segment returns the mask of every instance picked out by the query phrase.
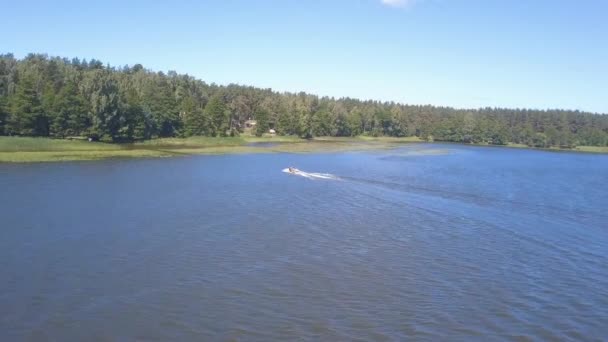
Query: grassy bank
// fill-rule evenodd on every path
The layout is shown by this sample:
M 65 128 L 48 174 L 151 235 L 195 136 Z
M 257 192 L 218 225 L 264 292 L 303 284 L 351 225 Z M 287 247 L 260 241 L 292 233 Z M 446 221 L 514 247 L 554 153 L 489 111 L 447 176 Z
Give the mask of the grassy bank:
M 203 137 L 177 138 L 166 138 L 150 140 L 131 144 L 114 144 L 76 140 L 66 140 L 43 138 L 13 137 L 0 137 L 0 162 L 16 163 L 25 162 L 38 162 L 92 160 L 111 158 L 141 158 L 166 157 L 199 154 L 275 153 L 300 153 L 377 150 L 394 148 L 406 143 L 423 142 L 415 137 L 398 138 L 384 137 L 352 137 L 348 138 L 330 137 L 322 137 L 311 140 L 304 140 L 296 137 L 268 136 L 259 137 L 249 136 L 217 138 Z M 601 153 L 608 153 L 608 147 L 580 146 L 573 150 L 561 150 L 566 151 Z M 512 144 L 507 147 L 524 148 L 530 148 L 528 146 Z M 258 143 L 277 143 L 263 146 Z
M 107 151 L 121 149 L 118 145 L 95 142 L 89 142 L 85 140 L 68 140 L 41 138 L 19 137 L 6 137 L 0 136 L 0 152 L 46 152 L 69 151 L 88 151 L 92 150 L 99 151 Z
M 382 139 L 344 138 L 322 138 L 311 140 L 306 140 L 295 137 L 273 136 L 243 136 L 239 137 L 212 138 L 208 137 L 170 138 L 155 139 L 131 144 L 115 144 L 77 140 L 67 140 L 43 138 L 19 137 L 0 137 L 0 162 L 16 163 L 25 162 L 38 162 L 92 160 L 111 158 L 136 158 L 165 157 L 200 154 L 274 153 L 273 152 L 291 153 L 332 152 L 350 150 L 363 150 L 387 148 L 396 146 L 397 141 L 386 141 Z M 278 143 L 267 146 L 257 145 L 260 143 Z
M 574 149 L 579 152 L 596 153 L 608 153 L 608 146 L 579 146 Z
M 505 147 L 516 148 L 542 150 L 560 152 L 572 152 L 595 153 L 608 153 L 608 146 L 578 146 L 572 149 L 565 149 L 557 147 L 545 148 L 539 148 L 531 147 L 527 145 L 523 144 L 510 144 Z
M 172 138 L 158 139 L 132 144 L 113 144 L 98 142 L 92 142 L 76 140 L 66 140 L 42 138 L 14 137 L 0 137 L 0 162 L 40 162 L 78 160 L 91 160 L 113 158 L 168 157 L 189 154 L 255 152 L 250 150 L 245 139 L 239 138 L 219 138 L 195 137 L 184 139 Z
M 77 140 L 65 140 L 42 138 L 14 137 L 0 137 L 0 162 L 11 162 L 15 163 L 22 162 L 66 161 L 69 160 L 90 160 L 117 157 L 157 157 L 168 156 L 168 154 L 160 151 L 127 149 L 120 145 L 97 142 L 92 142 Z

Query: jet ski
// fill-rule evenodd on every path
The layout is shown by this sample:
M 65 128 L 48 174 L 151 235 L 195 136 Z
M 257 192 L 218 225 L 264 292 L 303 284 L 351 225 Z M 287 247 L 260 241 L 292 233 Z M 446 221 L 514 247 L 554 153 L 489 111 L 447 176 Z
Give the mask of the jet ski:
M 295 174 L 302 172 L 298 169 L 293 167 L 289 167 L 286 169 L 288 173 Z
M 339 178 L 334 175 L 325 173 L 311 173 L 303 171 L 300 170 L 294 167 L 289 167 L 282 170 L 282 172 L 288 173 L 294 175 L 301 176 L 310 179 L 321 179 L 334 180 L 338 180 Z
M 289 167 L 282 170 L 283 172 L 292 174 L 297 175 L 299 174 L 300 175 L 304 174 L 304 172 L 294 167 Z

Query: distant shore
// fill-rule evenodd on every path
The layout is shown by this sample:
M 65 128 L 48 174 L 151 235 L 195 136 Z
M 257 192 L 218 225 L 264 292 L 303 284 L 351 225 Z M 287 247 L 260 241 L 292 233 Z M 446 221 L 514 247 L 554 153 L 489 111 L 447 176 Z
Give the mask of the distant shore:
M 202 154 L 282 153 L 305 153 L 373 150 L 394 148 L 406 143 L 419 143 L 426 142 L 416 137 L 395 138 L 391 137 L 321 137 L 310 140 L 289 136 L 242 136 L 217 138 L 207 137 L 173 138 L 162 138 L 127 144 L 117 144 L 76 140 L 22 137 L 0 137 L 0 163 L 52 162 L 63 161 L 93 160 L 115 158 L 144 158 L 167 157 Z M 573 149 L 564 149 L 552 148 L 543 150 L 556 151 L 599 153 L 608 153 L 608 147 L 580 146 Z M 510 144 L 496 147 L 525 148 L 533 149 L 526 145 Z

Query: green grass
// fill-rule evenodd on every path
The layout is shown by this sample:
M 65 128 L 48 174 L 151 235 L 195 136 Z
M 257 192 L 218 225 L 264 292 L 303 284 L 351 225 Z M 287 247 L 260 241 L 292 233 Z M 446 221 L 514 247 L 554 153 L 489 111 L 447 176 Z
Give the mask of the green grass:
M 577 152 L 594 153 L 608 153 L 608 146 L 578 146 L 572 149 L 562 148 L 557 147 L 545 148 L 539 148 L 531 147 L 525 144 L 520 144 L 508 143 L 507 147 L 517 148 L 532 149 L 539 149 L 551 151 Z
M 517 148 L 530 148 L 529 146 L 525 144 L 510 143 L 506 146 L 508 147 Z
M 44 138 L 9 137 L 0 137 L 0 162 L 16 163 L 21 162 L 37 162 L 91 160 L 111 158 L 120 158 L 165 157 L 198 154 L 228 154 L 251 153 L 295 153 L 357 151 L 392 148 L 397 146 L 397 140 L 348 138 L 319 138 L 312 140 L 306 140 L 291 136 L 279 136 L 265 135 L 261 137 L 244 135 L 239 137 L 224 137 L 220 138 L 204 137 L 174 138 L 163 138 L 128 144 L 113 144 L 75 140 L 64 140 Z M 275 142 L 279 144 L 272 146 L 249 146 L 248 144 L 258 142 Z
M 206 147 L 229 146 L 238 146 L 243 145 L 246 143 L 245 139 L 238 137 L 205 137 L 195 136 L 197 137 L 179 138 L 162 138 L 138 142 L 127 146 L 130 148 L 171 148 L 175 149 L 182 148 L 199 148 Z
M 289 142 L 303 142 L 306 141 L 296 136 L 281 136 L 265 134 L 261 137 L 254 136 L 250 135 L 241 135 L 241 138 L 245 140 L 247 143 L 266 142 L 286 143 Z
M 80 140 L 67 140 L 43 138 L 21 137 L 8 137 L 0 136 L 0 152 L 21 152 L 30 151 L 34 152 L 51 151 L 98 151 L 102 150 L 106 151 L 113 150 L 119 150 L 122 148 L 119 145 L 96 142 L 91 142 Z
M 575 150 L 580 152 L 599 153 L 608 153 L 608 146 L 579 146 L 575 148 Z
M 249 143 L 266 142 L 286 143 L 289 142 L 305 142 L 305 140 L 295 136 L 281 136 L 265 135 L 260 137 L 249 135 L 242 135 L 237 137 L 203 137 L 199 136 L 184 138 L 162 138 L 144 141 L 133 144 L 131 148 L 187 148 L 198 148 L 234 146 L 241 146 Z
M 117 158 L 167 157 L 177 155 L 169 152 L 150 150 L 107 150 L 91 151 L 82 150 L 78 151 L 52 151 L 34 152 L 30 151 L 16 152 L 0 152 L 0 163 L 4 162 L 9 163 L 40 162 L 71 161 L 96 160 L 100 159 Z
M 91 142 L 80 140 L 67 140 L 44 138 L 16 137 L 0 137 L 0 162 L 12 163 L 93 160 L 112 158 L 144 158 L 178 156 L 197 154 L 227 154 L 250 153 L 270 153 L 279 151 L 263 147 L 247 146 L 248 143 L 257 142 L 267 142 L 290 143 L 295 147 L 296 142 L 305 144 L 307 141 L 294 137 L 264 136 L 260 137 L 245 136 L 241 137 L 217 137 L 162 138 L 129 144 L 113 144 L 97 142 Z M 283 147 L 280 151 L 289 151 L 288 147 Z M 293 148 L 297 153 L 301 148 Z
M 76 140 L 64 140 L 44 138 L 10 137 L 0 137 L 0 162 L 16 163 L 25 162 L 39 162 L 93 160 L 111 158 L 142 158 L 165 157 L 199 154 L 231 154 L 254 153 L 317 153 L 347 151 L 365 151 L 391 149 L 401 146 L 405 143 L 421 142 L 419 138 L 363 137 L 321 137 L 310 140 L 306 140 L 291 136 L 268 136 L 258 137 L 243 135 L 239 137 L 212 138 L 208 137 L 171 138 L 156 139 L 132 144 L 114 144 Z M 571 151 L 601 153 L 608 153 L 608 147 L 579 146 L 575 149 L 562 151 Z M 402 152 L 407 155 L 419 153 L 426 154 L 444 154 L 443 150 L 434 151 L 430 150 L 419 151 L 415 150 Z M 248 144 L 257 142 L 278 142 L 276 146 L 249 146 Z M 526 145 L 511 144 L 507 147 L 524 148 L 530 148 Z
M 365 141 L 385 142 L 404 143 L 421 142 L 425 142 L 425 141 L 416 136 L 406 137 L 380 137 L 362 136 L 358 136 L 357 139 Z

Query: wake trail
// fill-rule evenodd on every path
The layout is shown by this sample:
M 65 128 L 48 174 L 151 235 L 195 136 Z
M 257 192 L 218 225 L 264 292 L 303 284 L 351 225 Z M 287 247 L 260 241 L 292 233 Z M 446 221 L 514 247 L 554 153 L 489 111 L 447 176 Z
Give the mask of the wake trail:
M 397 182 L 386 180 L 365 178 L 348 176 L 339 176 L 328 173 L 319 173 L 300 171 L 294 173 L 290 173 L 288 168 L 282 171 L 312 180 L 333 180 L 345 182 L 362 186 L 367 186 L 405 193 L 429 196 L 473 204 L 485 207 L 500 206 L 510 206 L 526 212 L 536 213 L 540 210 L 557 214 L 565 211 L 569 212 L 573 215 L 596 215 L 599 213 L 591 213 L 583 209 L 569 209 L 553 205 L 549 205 L 530 202 L 523 200 L 515 200 L 502 197 L 498 194 L 486 194 L 472 193 L 456 189 L 446 189 L 418 184 Z
M 284 169 L 281 171 L 297 176 L 299 176 L 310 179 L 314 179 L 335 180 L 342 180 L 337 176 L 332 174 L 326 173 L 320 173 L 308 172 L 302 171 L 300 170 L 294 173 L 290 172 L 289 169 Z

